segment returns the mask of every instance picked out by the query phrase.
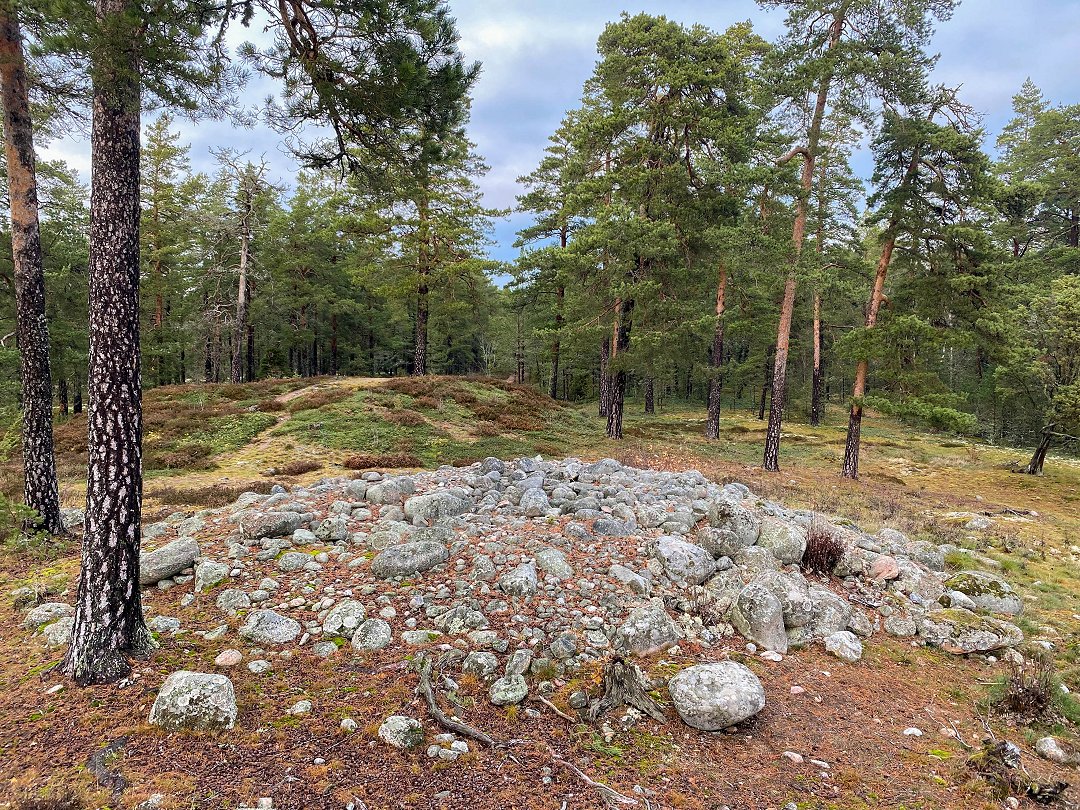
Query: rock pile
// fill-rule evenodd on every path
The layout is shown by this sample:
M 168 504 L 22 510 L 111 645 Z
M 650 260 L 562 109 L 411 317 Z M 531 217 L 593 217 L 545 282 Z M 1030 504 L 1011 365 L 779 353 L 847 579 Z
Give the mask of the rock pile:
M 913 638 L 958 654 L 987 652 L 1019 644 L 1023 633 L 1008 620 L 1023 610 L 1021 600 L 1000 577 L 980 571 L 946 573 L 945 557 L 954 547 L 915 540 L 889 528 L 872 537 L 855 526 L 759 498 L 743 485 L 710 483 L 701 473 L 636 469 L 613 461 L 492 459 L 463 468 L 450 467 L 409 476 L 364 473 L 358 481 L 337 478 L 268 495 L 246 494 L 231 506 L 190 516 L 181 513 L 146 529 L 159 548 L 143 553 L 143 586 L 164 590 L 187 586 L 182 604 L 210 599 L 220 613 L 220 627 L 196 630 L 213 639 L 234 632 L 266 656 L 262 648 L 310 646 L 320 655 L 360 655 L 400 647 L 402 657 L 439 644 L 460 668 L 489 684 L 490 699 L 496 706 L 521 702 L 530 693 L 530 678 L 551 679 L 616 652 L 650 653 L 688 642 L 703 650 L 702 659 L 721 658 L 722 649 L 738 642 L 736 632 L 772 659 L 817 642 L 846 662 L 859 661 L 864 641 L 877 633 Z M 669 683 L 672 702 L 686 723 L 707 730 L 739 723 L 765 705 L 760 681 L 742 666 L 730 661 L 703 663 L 676 674 Z M 798 568 L 812 534 L 831 534 L 845 549 L 832 578 L 810 577 Z M 36 629 L 71 620 L 70 606 L 42 604 L 26 615 L 26 627 Z M 392 744 L 411 741 L 409 726 L 391 717 L 379 733 Z M 152 619 L 159 632 L 178 632 L 180 624 L 167 615 Z M 164 722 L 176 712 L 161 694 L 154 710 Z M 248 663 L 248 670 L 264 671 L 273 665 L 262 659 Z M 212 722 L 231 723 L 225 708 Z M 218 682 L 199 684 L 199 690 L 221 689 Z M 188 686 L 192 672 L 170 687 Z

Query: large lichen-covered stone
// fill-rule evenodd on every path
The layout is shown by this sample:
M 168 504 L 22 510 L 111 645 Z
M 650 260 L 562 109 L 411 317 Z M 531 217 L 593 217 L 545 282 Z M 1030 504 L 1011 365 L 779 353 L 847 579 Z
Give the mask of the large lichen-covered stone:
M 1019 615 L 1023 609 L 1023 602 L 1004 579 L 991 573 L 971 570 L 956 573 L 947 579 L 944 584 L 946 589 L 959 592 L 967 596 L 979 609 L 994 613 L 1010 615 Z
M 918 634 L 928 642 L 954 654 L 963 654 L 988 651 L 1017 646 L 1023 642 L 1023 632 L 1012 623 L 986 616 L 982 616 L 961 608 L 952 608 L 931 611 L 917 621 Z
M 186 671 L 179 671 L 171 674 L 162 686 L 151 709 L 148 722 L 172 730 L 208 730 L 233 728 L 237 717 L 237 707 L 233 685 L 230 679 L 224 675 Z
M 190 537 L 181 537 L 155 550 L 140 554 L 140 585 L 151 585 L 180 573 L 185 569 L 192 566 L 200 553 L 198 542 Z
M 669 692 L 679 716 L 691 727 L 706 731 L 716 731 L 743 722 L 761 711 L 765 705 L 765 691 L 758 677 L 744 665 L 729 660 L 692 666 L 677 673 L 669 683 Z
M 744 637 L 766 649 L 783 654 L 788 651 L 789 643 L 785 628 L 782 605 L 779 599 L 763 584 L 753 581 L 739 592 L 731 614 L 732 623 Z
M 624 650 L 637 653 L 646 654 L 664 649 L 678 643 L 683 637 L 677 626 L 665 609 L 662 600 L 654 598 L 647 603 L 632 610 L 626 621 L 616 630 L 615 639 L 616 646 Z
M 450 554 L 443 544 L 431 541 L 418 541 L 388 547 L 372 560 L 371 570 L 374 575 L 383 578 L 392 578 L 396 576 L 410 576 L 427 570 L 445 561 Z

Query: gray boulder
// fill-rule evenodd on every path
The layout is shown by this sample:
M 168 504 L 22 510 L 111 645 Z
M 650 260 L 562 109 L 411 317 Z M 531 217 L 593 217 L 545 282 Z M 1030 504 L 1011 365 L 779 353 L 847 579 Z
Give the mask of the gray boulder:
M 633 609 L 627 619 L 615 632 L 615 643 L 618 648 L 635 653 L 646 654 L 661 650 L 676 644 L 682 639 L 683 635 L 664 607 L 663 601 L 658 598 L 653 598 L 646 604 Z
M 542 488 L 530 488 L 525 490 L 522 494 L 519 507 L 526 517 L 535 517 L 544 515 L 550 506 L 549 500 Z
M 233 729 L 238 713 L 234 688 L 230 679 L 224 675 L 184 671 L 179 671 L 171 674 L 163 684 L 150 711 L 149 722 L 173 731 L 180 730 L 198 730 Z
M 406 518 L 415 524 L 422 525 L 444 518 L 462 514 L 469 510 L 472 505 L 471 501 L 446 491 L 440 491 L 408 498 L 404 503 L 404 510 Z
M 528 693 L 528 686 L 522 674 L 509 674 L 493 682 L 490 688 L 489 695 L 492 705 L 501 706 L 517 704 L 524 700 Z
M 740 549 L 755 545 L 758 540 L 761 527 L 761 519 L 735 499 L 725 497 L 710 502 L 708 515 L 710 525 L 717 531 L 708 534 L 709 540 L 715 547 L 706 546 L 716 557 L 723 556 L 733 557 Z
M 791 628 L 801 627 L 809 623 L 813 616 L 813 602 L 806 579 L 800 574 L 788 574 L 777 571 L 766 571 L 755 577 L 753 581 L 766 587 L 781 603 L 785 627 Z
M 370 651 L 379 650 L 389 645 L 392 641 L 392 630 L 390 625 L 384 620 L 380 618 L 371 618 L 362 622 L 352 634 L 351 639 L 353 648 L 359 651 Z
M 290 535 L 302 526 L 304 522 L 302 514 L 295 512 L 246 512 L 239 520 L 242 539 L 252 542 L 268 537 L 272 538 L 285 537 Z
M 691 666 L 679 672 L 670 681 L 668 687 L 673 703 L 681 719 L 689 726 L 704 731 L 716 731 L 738 724 L 754 716 L 765 707 L 765 690 L 755 674 L 742 664 L 729 660 Z
M 75 620 L 73 616 L 65 616 L 46 625 L 42 630 L 42 634 L 47 645 L 51 647 L 55 647 L 70 643 Z
M 322 629 L 324 635 L 331 638 L 337 636 L 351 639 L 359 626 L 365 621 L 366 611 L 363 605 L 359 601 L 352 599 L 345 599 L 332 607 L 323 620 Z
M 854 663 L 861 659 L 863 652 L 862 642 L 852 633 L 846 630 L 834 633 L 823 639 L 827 651 L 845 662 Z
M 252 611 L 246 618 L 246 622 L 238 631 L 241 637 L 255 644 L 282 644 L 292 642 L 301 632 L 300 622 L 268 609 Z
M 381 504 L 399 504 L 408 496 L 415 492 L 415 484 L 410 478 L 400 477 L 381 481 L 368 487 L 365 498 L 372 503 Z
M 378 736 L 390 746 L 400 749 L 411 749 L 421 747 L 424 742 L 424 732 L 422 724 L 413 718 L 399 715 L 393 715 L 386 718 L 378 730 Z
M 497 657 L 492 653 L 484 651 L 473 651 L 466 656 L 462 665 L 462 671 L 484 681 L 491 680 L 498 671 L 499 665 Z
M 277 568 L 281 571 L 287 573 L 295 572 L 304 569 L 307 565 L 313 561 L 312 556 L 306 552 L 298 551 L 287 551 L 280 556 L 277 560 Z
M 44 603 L 31 609 L 23 619 L 23 627 L 34 630 L 40 627 L 61 618 L 75 616 L 75 608 L 65 603 Z
M 250 608 L 252 603 L 247 593 L 240 589 L 234 588 L 230 588 L 221 592 L 218 596 L 216 602 L 218 609 L 227 614 L 234 615 L 240 610 Z
M 712 555 L 702 547 L 688 542 L 677 536 L 661 536 L 656 543 L 654 554 L 657 560 L 661 562 L 668 577 L 675 582 L 683 582 L 694 585 L 701 584 L 716 571 L 715 561 Z
M 560 550 L 552 547 L 547 547 L 536 551 L 535 560 L 537 566 L 546 573 L 560 580 L 572 578 L 575 572 L 566 559 L 566 555 Z
M 610 566 L 608 574 L 620 583 L 628 587 L 631 592 L 643 596 L 648 596 L 651 589 L 650 581 L 640 574 L 625 566 L 619 563 L 615 563 Z
M 765 586 L 756 582 L 752 582 L 740 591 L 736 599 L 731 615 L 731 622 L 742 635 L 762 647 L 783 654 L 787 653 L 789 644 L 784 622 L 783 610 L 780 600 Z
M 537 574 L 535 562 L 530 561 L 522 564 L 499 578 L 498 583 L 500 589 L 509 595 L 523 598 L 535 594 L 537 590 Z
M 807 543 L 807 530 L 802 526 L 774 517 L 768 516 L 763 520 L 757 545 L 768 550 L 784 565 L 788 565 L 800 562 L 805 552 Z
M 228 579 L 231 569 L 229 565 L 206 559 L 201 559 L 195 567 L 195 579 L 194 584 L 196 593 L 208 590 Z
M 388 547 L 377 555 L 371 562 L 371 571 L 376 576 L 387 579 L 399 576 L 408 577 L 427 570 L 446 561 L 449 555 L 445 545 L 432 541 L 418 541 Z
M 929 643 L 953 654 L 964 654 L 1016 647 L 1024 641 L 1023 631 L 1011 623 L 990 617 L 979 615 L 965 609 L 951 608 L 931 611 L 917 622 L 919 635 Z
M 190 537 L 181 537 L 156 550 L 140 553 L 140 585 L 152 585 L 164 579 L 170 578 L 192 566 L 201 552 L 196 540 Z
M 988 612 L 1009 615 L 1019 615 L 1023 610 L 1023 602 L 1004 579 L 991 573 L 979 571 L 961 571 L 948 578 L 944 584 L 946 589 L 960 592 L 966 596 L 980 609 Z

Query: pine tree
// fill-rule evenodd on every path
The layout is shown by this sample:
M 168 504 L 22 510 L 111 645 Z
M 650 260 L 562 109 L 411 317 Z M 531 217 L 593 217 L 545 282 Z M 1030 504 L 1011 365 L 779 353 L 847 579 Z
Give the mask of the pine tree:
M 24 495 L 27 506 L 36 511 L 38 526 L 56 535 L 64 532 L 60 509 L 53 439 L 52 388 L 41 235 L 38 207 L 37 177 L 29 96 L 21 30 L 13 0 L 4 0 L 0 5 L 0 85 L 2 89 L 5 151 L 12 229 L 11 233 L 17 313 L 17 337 L 21 361 L 23 428 Z

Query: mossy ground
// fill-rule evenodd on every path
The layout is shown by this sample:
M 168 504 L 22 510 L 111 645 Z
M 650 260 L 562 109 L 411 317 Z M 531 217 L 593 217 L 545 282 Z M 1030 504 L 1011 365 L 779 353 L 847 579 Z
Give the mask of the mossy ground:
M 839 479 L 846 421 L 835 409 L 821 428 L 790 420 L 785 427 L 779 475 L 759 469 L 765 425 L 746 411 L 724 411 L 720 441 L 703 440 L 704 408 L 674 404 L 649 417 L 629 402 L 624 442 L 607 441 L 594 403 L 560 406 L 529 388 L 486 379 L 429 378 L 422 380 L 329 379 L 273 381 L 246 386 L 185 386 L 147 391 L 147 516 L 226 503 L 242 491 L 354 473 L 361 467 L 461 465 L 487 456 L 614 457 L 627 463 L 664 469 L 697 468 L 716 481 L 742 481 L 760 495 L 850 520 L 871 531 L 887 525 L 917 537 L 960 546 L 946 561 L 953 570 L 993 568 L 1026 600 L 1019 623 L 1027 635 L 1051 641 L 1060 679 L 1072 690 L 1080 690 L 1080 462 L 1052 455 L 1041 478 L 1013 474 L 1028 452 L 966 442 L 876 418 L 866 419 L 860 481 Z M 817 650 L 805 651 L 774 667 L 746 658 L 766 682 L 771 704 L 744 738 L 688 734 L 678 723 L 617 733 L 607 742 L 597 728 L 562 728 L 554 718 L 542 738 L 625 792 L 637 782 L 662 789 L 666 807 L 703 807 L 744 796 L 777 806 L 790 799 L 805 808 L 992 807 L 987 790 L 964 769 L 965 749 L 936 730 L 953 722 L 971 744 L 981 732 L 992 684 L 1003 676 L 1000 667 L 886 639 L 874 640 L 858 666 L 842 665 Z M 343 712 L 360 721 L 365 743 L 333 748 L 325 766 L 311 766 L 300 784 L 320 786 L 337 802 L 342 769 L 378 779 L 363 751 L 388 709 L 411 710 L 414 687 L 390 661 L 328 662 L 306 658 L 303 685 L 275 670 L 244 687 L 242 728 L 221 742 L 229 786 L 200 777 L 194 751 L 171 746 L 171 767 L 155 775 L 152 766 L 166 738 L 144 725 L 151 694 L 140 690 L 70 690 L 44 698 L 40 685 L 53 658 L 42 649 L 0 644 L 0 684 L 26 697 L 18 717 L 2 710 L 0 758 L 36 758 L 40 750 L 26 742 L 39 737 L 60 756 L 89 731 L 133 737 L 121 766 L 135 778 L 154 774 L 154 789 L 228 807 L 227 795 L 257 796 L 265 768 L 277 773 L 284 751 L 316 755 L 340 740 L 336 728 Z M 537 788 L 543 748 L 528 749 L 541 758 L 515 770 L 533 787 L 506 782 L 500 754 L 434 773 L 424 758 L 406 761 L 396 801 L 429 795 L 426 780 L 508 800 Z M 48 593 L 71 587 L 77 574 L 77 549 L 72 542 L 36 555 L 0 553 L 0 594 L 29 583 Z M 59 425 L 57 433 L 64 504 L 80 505 L 85 459 L 85 421 L 79 416 Z M 171 669 L 209 667 L 217 647 L 192 636 L 166 640 L 144 679 L 157 684 Z M 1045 731 L 1076 739 L 1080 702 L 1064 695 L 1055 716 L 1022 728 L 991 714 L 996 733 L 1029 745 Z M 91 808 L 103 793 L 81 768 L 47 771 L 39 764 L 8 785 L 78 793 Z M 484 710 L 483 686 L 462 683 L 483 727 L 509 738 L 525 734 L 522 717 Z M 817 775 L 774 761 L 789 747 L 833 761 L 832 795 Z M 326 711 L 282 725 L 280 707 L 302 696 L 313 697 Z M 988 531 L 967 531 L 948 512 L 986 513 L 994 523 Z M 0 608 L 3 636 L 22 640 L 18 611 L 5 602 Z M 2 468 L 4 491 L 19 492 L 18 459 L 12 457 Z M 898 723 L 931 730 L 924 738 L 895 738 Z M 786 693 L 797 683 L 823 699 L 819 704 Z M 560 707 L 579 682 L 571 681 L 551 698 Z M 593 806 L 595 795 L 582 791 L 580 807 Z M 185 625 L 215 619 L 184 614 Z

